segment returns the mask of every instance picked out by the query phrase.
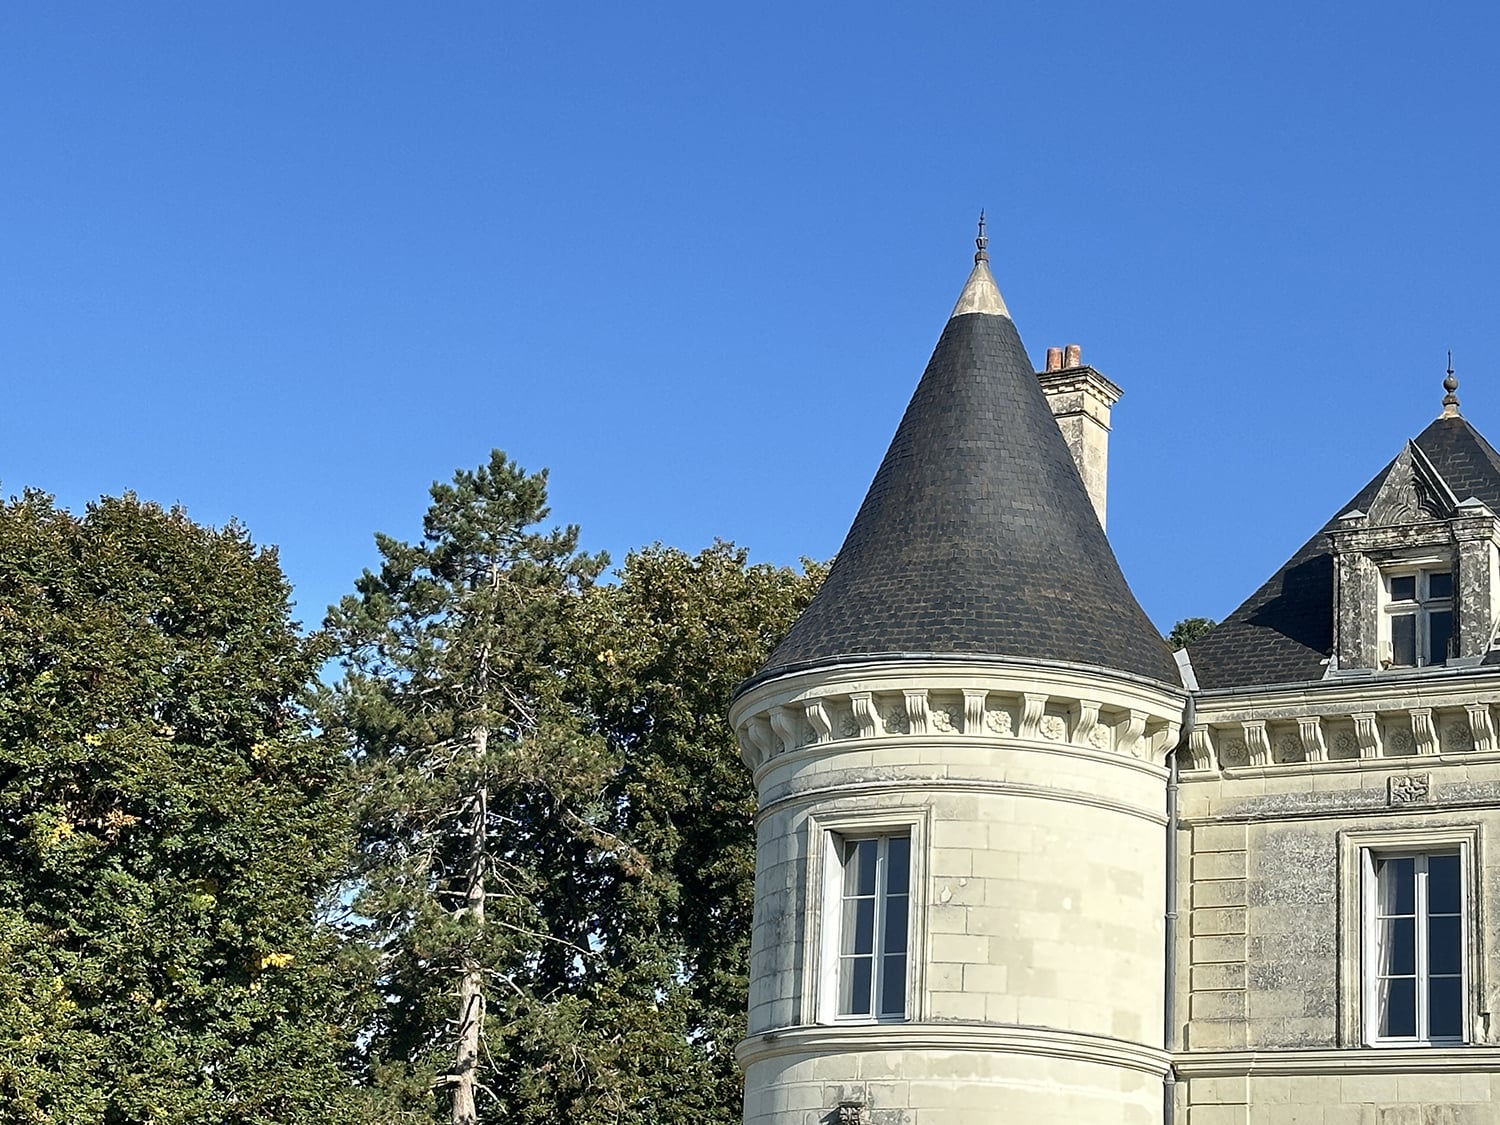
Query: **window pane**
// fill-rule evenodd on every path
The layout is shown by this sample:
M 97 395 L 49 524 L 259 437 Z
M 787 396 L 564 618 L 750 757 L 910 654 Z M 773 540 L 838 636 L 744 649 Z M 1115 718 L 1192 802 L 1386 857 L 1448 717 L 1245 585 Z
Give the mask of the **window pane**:
M 1414 974 L 1416 970 L 1415 953 L 1415 918 L 1395 918 L 1383 921 L 1384 939 L 1381 946 L 1389 952 L 1382 966 L 1382 972 L 1394 975 Z
M 1406 601 L 1415 600 L 1416 594 L 1416 575 L 1405 575 L 1403 576 L 1394 576 L 1390 578 L 1390 596 L 1392 601 Z
M 845 863 L 845 895 L 871 895 L 875 893 L 877 841 L 870 839 L 851 842 L 847 847 Z
M 1452 615 L 1450 611 L 1436 611 L 1428 614 L 1428 663 L 1433 664 L 1445 663 L 1448 657 L 1452 628 Z
M 843 953 L 860 955 L 873 953 L 875 903 L 873 899 L 850 899 L 845 902 L 843 914 Z
M 904 953 L 907 947 L 907 895 L 891 896 L 886 905 L 882 951 L 886 953 Z
M 1452 572 L 1429 573 L 1428 580 L 1428 597 L 1432 599 L 1450 598 L 1452 594 Z
M 905 1000 L 905 971 L 906 959 L 904 955 L 883 957 L 881 988 L 881 1016 L 899 1016 L 904 1014 Z
M 1381 1017 L 1379 1034 L 1383 1037 L 1411 1037 L 1416 1035 L 1415 979 L 1406 978 L 1380 982 Z
M 1429 1036 L 1433 1038 L 1460 1038 L 1464 1035 L 1463 1020 L 1462 986 L 1460 977 L 1444 977 L 1433 979 L 1429 984 Z
M 1460 920 L 1457 916 L 1430 917 L 1428 925 L 1429 939 L 1428 957 L 1430 973 L 1437 975 L 1462 973 L 1462 944 Z
M 1416 664 L 1415 625 L 1415 614 L 1399 614 L 1391 616 L 1392 661 L 1395 665 L 1412 666 Z
M 1377 860 L 1376 867 L 1380 891 L 1379 912 L 1383 915 L 1413 915 L 1415 908 L 1414 880 L 1415 862 L 1411 856 Z
M 1458 855 L 1438 855 L 1428 857 L 1428 895 L 1429 911 L 1434 914 L 1459 914 L 1461 903 L 1460 878 L 1460 860 Z
M 872 1015 L 871 993 L 873 957 L 842 959 L 840 967 L 840 1015 Z
M 910 837 L 891 837 L 888 842 L 887 877 L 887 892 L 893 894 L 904 894 L 908 892 L 910 873 Z

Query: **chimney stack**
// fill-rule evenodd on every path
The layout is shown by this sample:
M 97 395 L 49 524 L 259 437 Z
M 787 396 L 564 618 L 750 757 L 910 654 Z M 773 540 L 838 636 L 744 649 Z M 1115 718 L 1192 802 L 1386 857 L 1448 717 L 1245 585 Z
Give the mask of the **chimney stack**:
M 1037 376 L 1096 512 L 1101 526 L 1106 524 L 1107 458 L 1111 408 L 1121 396 L 1122 390 L 1093 368 L 1082 364 L 1079 344 L 1069 344 L 1064 347 L 1048 347 L 1046 369 Z

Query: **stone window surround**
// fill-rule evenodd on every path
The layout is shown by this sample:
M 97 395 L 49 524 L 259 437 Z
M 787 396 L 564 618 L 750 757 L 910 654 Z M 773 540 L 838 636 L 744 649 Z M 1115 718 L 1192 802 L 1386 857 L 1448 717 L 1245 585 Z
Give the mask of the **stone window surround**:
M 1383 614 L 1385 576 L 1425 566 L 1429 569 L 1446 566 L 1453 575 L 1453 638 L 1457 653 L 1448 665 L 1477 663 L 1488 649 L 1497 617 L 1496 555 L 1500 548 L 1500 519 L 1476 501 L 1464 501 L 1451 518 L 1387 527 L 1370 527 L 1364 513 L 1357 511 L 1345 514 L 1329 537 L 1334 559 L 1334 660 L 1338 671 L 1380 670 L 1388 651 L 1389 636 Z
M 1437 598 L 1430 596 L 1427 588 L 1430 575 L 1447 574 L 1456 578 L 1453 558 L 1449 555 L 1424 552 L 1414 557 L 1401 559 L 1381 566 L 1380 601 L 1380 648 L 1382 669 L 1440 666 L 1447 662 L 1448 652 L 1438 655 L 1429 651 L 1429 612 L 1448 612 L 1453 623 L 1458 622 L 1456 589 L 1448 596 Z M 1392 620 L 1397 614 L 1414 616 L 1416 660 L 1412 665 L 1398 664 L 1395 660 Z M 1397 601 L 1391 596 L 1391 583 L 1394 578 L 1410 576 L 1415 579 L 1416 591 L 1414 598 Z
M 1466 966 L 1464 998 L 1467 1029 L 1462 1048 L 1485 1042 L 1489 1015 L 1481 1006 L 1485 995 L 1484 958 L 1481 946 L 1483 903 L 1480 893 L 1481 828 L 1473 823 L 1465 825 L 1343 830 L 1339 834 L 1338 905 L 1338 947 L 1339 969 L 1338 1037 L 1341 1047 L 1363 1047 L 1378 1050 L 1442 1049 L 1454 1047 L 1451 1043 L 1422 1044 L 1407 1040 L 1377 1040 L 1373 1033 L 1374 1021 L 1368 963 L 1366 910 L 1368 901 L 1369 857 L 1375 854 L 1459 853 L 1462 865 Z
M 930 805 L 908 805 L 874 809 L 828 810 L 810 814 L 806 819 L 807 847 L 806 895 L 807 911 L 804 928 L 802 1010 L 812 1015 L 810 1022 L 820 1024 L 864 1024 L 920 1021 L 926 1017 L 925 989 L 927 888 L 932 816 Z M 838 969 L 840 946 L 837 920 L 841 908 L 842 866 L 837 857 L 837 839 L 858 839 L 901 834 L 910 838 L 910 869 L 905 1014 L 899 1021 L 868 1016 L 839 1016 L 838 1011 Z

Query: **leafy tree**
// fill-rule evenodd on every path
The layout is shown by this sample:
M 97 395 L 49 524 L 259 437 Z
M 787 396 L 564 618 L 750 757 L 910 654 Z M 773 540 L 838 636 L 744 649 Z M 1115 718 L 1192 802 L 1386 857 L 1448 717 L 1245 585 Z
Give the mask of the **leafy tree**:
M 1205 617 L 1190 617 L 1179 620 L 1173 627 L 1166 639 L 1173 652 L 1180 650 L 1196 642 L 1209 632 L 1216 624 L 1215 620 Z
M 32 491 L 0 505 L 0 1110 L 5 1121 L 44 1123 L 297 1123 L 345 1119 L 348 1084 L 340 1063 L 350 1041 L 341 1014 L 333 935 L 315 919 L 341 868 L 347 828 L 339 755 L 312 735 L 300 699 L 321 658 L 289 619 L 288 589 L 273 551 L 255 548 L 242 528 L 211 529 L 128 495 L 91 505 L 81 519 L 56 508 L 47 496 Z
M 584 598 L 605 560 L 579 552 L 576 528 L 538 530 L 547 517 L 545 473 L 529 474 L 496 451 L 487 464 L 433 487 L 419 543 L 376 536 L 382 568 L 364 574 L 327 620 L 346 669 L 329 708 L 327 725 L 347 738 L 357 765 L 360 891 L 355 901 L 382 1001 L 366 1033 L 370 1115 L 374 1120 L 409 1120 L 442 1112 L 458 1125 L 475 1122 L 483 1105 L 492 1120 L 532 1121 L 533 1090 L 567 1082 L 569 1070 L 588 1066 L 569 1027 L 581 1017 L 575 984 L 595 955 L 584 876 L 602 860 L 589 816 L 610 766 L 599 739 L 589 737 L 565 698 L 567 659 Z
M 754 789 L 726 719 L 733 689 L 759 668 L 814 593 L 825 570 L 805 562 L 805 572 L 748 563 L 746 551 L 722 542 L 694 556 L 659 545 L 630 555 L 616 585 L 595 587 L 574 685 L 618 763 L 602 795 L 609 834 L 627 860 L 608 869 L 597 890 L 597 914 L 592 920 L 600 983 L 589 1018 L 595 1026 L 614 1030 L 595 1047 L 604 1063 L 569 1090 L 552 1090 L 554 1121 L 651 1123 L 738 1122 L 742 1091 L 732 1047 L 743 1036 L 754 875 Z

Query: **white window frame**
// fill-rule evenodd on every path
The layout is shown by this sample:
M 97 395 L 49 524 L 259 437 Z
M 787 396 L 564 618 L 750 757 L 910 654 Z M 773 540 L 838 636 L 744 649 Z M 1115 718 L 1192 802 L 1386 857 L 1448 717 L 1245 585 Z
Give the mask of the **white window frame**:
M 1341 832 L 1345 939 L 1341 944 L 1345 996 L 1357 999 L 1352 1012 L 1347 1004 L 1343 1010 L 1344 1040 L 1379 1048 L 1452 1047 L 1475 1043 L 1482 969 L 1477 879 L 1478 829 L 1473 827 Z M 1455 1037 L 1426 1037 L 1420 1016 L 1417 1035 L 1408 1037 L 1383 1037 L 1379 1034 L 1380 1012 L 1378 992 L 1379 964 L 1377 937 L 1378 888 L 1375 867 L 1376 858 L 1430 857 L 1438 855 L 1458 855 L 1460 865 L 1462 957 L 1462 1034 Z M 1428 965 L 1423 930 L 1426 891 L 1419 891 L 1418 913 L 1417 982 L 1419 1012 L 1426 1006 L 1422 998 Z
M 1381 644 L 1384 655 L 1383 666 L 1389 668 L 1427 667 L 1445 664 L 1449 658 L 1446 651 L 1435 656 L 1430 650 L 1430 617 L 1432 613 L 1447 612 L 1450 616 L 1450 649 L 1456 620 L 1456 591 L 1457 571 L 1451 560 L 1438 558 L 1409 561 L 1381 569 Z M 1415 664 L 1397 664 L 1395 660 L 1393 618 L 1406 615 L 1413 616 Z M 1448 574 L 1454 591 L 1445 597 L 1431 597 L 1429 589 L 1430 577 L 1435 574 Z M 1395 599 L 1391 592 L 1393 579 L 1408 577 L 1414 578 L 1415 596 L 1411 599 Z
M 803 999 L 811 1021 L 822 1024 L 862 1024 L 911 1022 L 923 1019 L 925 1003 L 927 840 L 930 836 L 930 808 L 903 807 L 883 810 L 819 813 L 807 817 L 808 923 L 805 928 Z M 908 925 L 903 1015 L 880 1017 L 877 995 L 872 995 L 872 1015 L 840 1015 L 839 1010 L 839 978 L 844 867 L 840 854 L 844 841 L 889 838 L 897 835 L 909 839 Z

